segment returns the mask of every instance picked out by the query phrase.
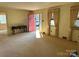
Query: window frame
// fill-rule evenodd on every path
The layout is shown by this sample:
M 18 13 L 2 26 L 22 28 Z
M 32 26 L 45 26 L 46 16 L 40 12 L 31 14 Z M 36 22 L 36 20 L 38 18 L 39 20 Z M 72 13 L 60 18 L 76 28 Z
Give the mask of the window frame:
M 0 24 L 6 24 L 7 23 L 6 16 L 7 15 L 0 14 L 1 17 L 4 18 L 5 18 L 5 21 L 3 22 L 4 19 L 2 20 L 0 20 Z

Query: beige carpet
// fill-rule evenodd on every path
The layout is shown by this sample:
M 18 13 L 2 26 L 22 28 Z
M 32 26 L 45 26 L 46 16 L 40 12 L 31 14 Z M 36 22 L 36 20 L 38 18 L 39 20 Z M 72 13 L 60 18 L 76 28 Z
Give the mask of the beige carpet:
M 0 30 L 0 40 L 5 37 L 7 36 L 7 30 Z
M 29 33 L 23 33 L 14 35 L 7 37 L 7 36 L 1 39 L 0 40 L 0 56 L 11 57 L 21 57 L 25 56 L 28 57 L 26 56 L 31 57 L 41 57 L 39 56 L 43 57 L 47 57 L 52 56 L 50 57 L 55 56 L 53 57 L 58 56 L 69 56 L 70 51 L 75 50 L 73 49 L 77 49 L 79 52 L 78 47 L 78 43 L 73 42 L 62 39 L 58 39 L 54 37 L 51 37 L 47 36 L 43 38 L 38 38 L 40 39 L 36 38 L 35 33 L 36 32 L 31 32 Z

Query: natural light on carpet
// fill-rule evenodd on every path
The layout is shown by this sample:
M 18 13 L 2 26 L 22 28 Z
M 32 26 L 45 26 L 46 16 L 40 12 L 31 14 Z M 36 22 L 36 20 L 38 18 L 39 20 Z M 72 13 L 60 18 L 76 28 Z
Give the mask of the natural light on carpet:
M 36 38 L 41 38 L 39 30 L 36 30 Z

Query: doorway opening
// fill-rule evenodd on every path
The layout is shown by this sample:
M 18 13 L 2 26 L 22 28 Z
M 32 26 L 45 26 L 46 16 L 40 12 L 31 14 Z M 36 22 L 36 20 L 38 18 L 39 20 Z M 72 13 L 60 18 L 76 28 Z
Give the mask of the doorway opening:
M 34 14 L 35 22 L 36 27 L 35 25 L 36 32 L 36 38 L 41 38 L 40 34 L 42 27 L 42 14 Z
M 35 32 L 36 34 L 36 38 L 41 38 L 40 33 L 42 30 L 42 14 L 39 14 L 29 13 L 29 32 Z
M 8 35 L 7 34 L 7 25 L 6 14 L 0 14 L 0 36 Z

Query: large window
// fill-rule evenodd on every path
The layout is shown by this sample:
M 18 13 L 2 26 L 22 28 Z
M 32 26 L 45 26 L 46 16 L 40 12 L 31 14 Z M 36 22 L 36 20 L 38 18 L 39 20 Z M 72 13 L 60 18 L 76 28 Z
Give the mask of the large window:
M 74 23 L 75 28 L 76 27 L 79 27 L 79 11 L 77 17 L 77 18 Z
M 6 15 L 0 15 L 0 24 L 6 24 Z
M 55 26 L 54 19 L 54 14 L 52 12 L 52 17 L 50 23 L 51 26 Z

